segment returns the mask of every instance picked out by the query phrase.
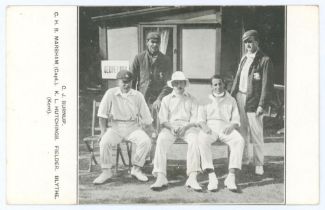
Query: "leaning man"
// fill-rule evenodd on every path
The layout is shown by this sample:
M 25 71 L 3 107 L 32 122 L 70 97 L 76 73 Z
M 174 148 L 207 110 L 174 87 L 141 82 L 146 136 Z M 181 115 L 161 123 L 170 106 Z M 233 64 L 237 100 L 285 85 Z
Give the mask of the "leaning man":
M 248 151 L 249 143 L 252 143 L 253 147 L 253 163 L 255 166 L 255 173 L 258 175 L 263 175 L 264 171 L 263 167 L 264 163 L 264 156 L 263 121 L 263 114 L 269 105 L 270 98 L 273 90 L 273 82 L 272 78 L 273 66 L 271 59 L 260 50 L 259 45 L 259 38 L 257 30 L 250 30 L 243 33 L 242 41 L 244 42 L 246 53 L 241 59 L 237 73 L 232 86 L 231 95 L 236 98 L 240 114 L 241 124 L 240 131 L 245 140 L 245 146 L 243 158 L 243 164 L 249 164 L 250 159 Z
M 151 140 L 147 134 L 141 128 L 140 123 L 150 127 L 153 121 L 148 107 L 142 94 L 139 92 L 131 88 L 133 76 L 131 72 L 122 69 L 117 75 L 118 83 L 118 87 L 107 90 L 101 101 L 98 112 L 99 122 L 101 131 L 100 150 L 100 158 L 102 173 L 94 180 L 93 184 L 102 184 L 107 181 L 113 176 L 112 169 L 114 164 L 113 159 L 113 149 L 112 147 L 120 143 L 124 140 L 128 140 L 136 145 L 136 151 L 133 160 L 133 166 L 130 174 L 141 181 L 148 181 L 147 176 L 141 171 L 141 167 L 144 165 L 146 156 L 150 149 L 151 145 Z
M 167 86 L 166 83 L 171 77 L 172 71 L 172 65 L 171 61 L 168 56 L 165 55 L 159 51 L 161 40 L 160 34 L 157 32 L 149 32 L 146 38 L 146 43 L 147 49 L 136 56 L 131 67 L 131 71 L 135 74 L 135 81 L 133 86 L 143 94 L 146 100 L 147 104 L 157 110 L 160 106 L 162 98 L 170 93 L 173 90 Z

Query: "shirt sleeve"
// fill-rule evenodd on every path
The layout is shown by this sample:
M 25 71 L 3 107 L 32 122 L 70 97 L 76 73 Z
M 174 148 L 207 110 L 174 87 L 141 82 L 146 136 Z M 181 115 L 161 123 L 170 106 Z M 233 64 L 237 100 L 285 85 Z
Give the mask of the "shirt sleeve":
M 238 124 L 236 125 L 240 126 L 240 117 L 236 101 L 235 100 L 234 98 L 232 101 L 232 110 L 231 119 L 231 123 Z
M 169 122 L 169 112 L 168 103 L 169 97 L 164 97 L 162 100 L 161 106 L 159 112 L 158 116 L 159 118 L 160 124 L 162 124 L 166 122 Z
M 190 123 L 197 123 L 198 117 L 198 104 L 197 100 L 193 98 L 192 101 L 191 112 Z
M 145 124 L 146 125 L 150 125 L 153 121 L 150 111 L 146 103 L 143 95 L 139 92 L 140 102 L 139 104 L 140 108 L 140 113 L 141 123 Z
M 207 122 L 207 106 L 205 105 L 200 105 L 198 108 L 198 123 L 205 122 Z
M 110 95 L 108 91 L 104 94 L 104 95 L 100 103 L 98 110 L 97 116 L 100 117 L 108 119 L 108 117 L 110 114 L 112 101 L 112 97 Z

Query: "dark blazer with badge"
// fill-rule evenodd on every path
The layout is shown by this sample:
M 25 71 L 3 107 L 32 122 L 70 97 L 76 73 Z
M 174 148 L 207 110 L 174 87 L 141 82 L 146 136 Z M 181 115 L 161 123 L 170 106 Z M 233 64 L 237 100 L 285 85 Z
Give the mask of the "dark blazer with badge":
M 159 52 L 157 57 L 155 61 L 151 63 L 151 60 L 149 56 L 149 52 L 146 50 L 136 56 L 132 65 L 131 70 L 134 74 L 135 78 L 134 84 L 134 88 L 137 88 L 145 97 L 148 103 L 148 96 L 153 95 L 157 98 L 157 97 L 161 99 L 172 91 L 166 84 L 169 79 L 170 81 L 171 75 L 173 70 L 171 60 L 165 55 Z
M 268 108 L 273 92 L 273 65 L 271 59 L 266 55 L 262 51 L 258 50 L 252 63 L 249 70 L 247 92 L 246 103 L 245 108 L 246 112 L 256 112 L 258 106 L 260 106 L 264 109 Z M 243 66 L 246 61 L 247 57 L 245 55 L 241 60 L 233 84 L 231 91 L 231 94 L 234 98 L 239 90 L 240 76 Z

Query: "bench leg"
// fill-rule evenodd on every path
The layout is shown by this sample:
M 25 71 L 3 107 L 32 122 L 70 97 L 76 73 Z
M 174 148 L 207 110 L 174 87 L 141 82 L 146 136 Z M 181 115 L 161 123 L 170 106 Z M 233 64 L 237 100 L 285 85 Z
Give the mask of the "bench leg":
M 91 172 L 92 172 L 92 161 L 93 163 L 92 159 L 93 161 L 92 154 L 90 154 L 89 158 L 90 156 L 89 162 L 89 166 L 88 171 Z M 91 151 L 91 153 L 92 153 L 92 152 Z
M 98 165 L 98 163 L 95 157 L 94 152 L 94 144 L 93 140 L 90 146 L 88 143 L 89 142 L 85 142 L 86 145 L 88 150 L 90 153 L 89 166 L 88 171 L 91 172 L 92 170 L 92 165 L 94 164 L 92 164 L 94 161 L 95 165 Z
M 125 161 L 124 156 L 123 156 L 121 148 L 120 149 L 120 153 L 119 153 L 121 157 L 122 162 L 124 166 L 128 166 L 127 165 Z
M 128 166 L 129 170 L 130 171 L 132 164 L 131 160 L 132 150 L 132 143 L 127 142 L 126 144 L 127 148 L 127 152 L 129 160 L 129 164 L 127 165 L 123 155 L 122 152 L 120 145 L 119 143 L 117 146 L 116 163 L 116 173 L 118 170 L 119 156 L 121 156 L 121 159 L 124 166 Z
M 132 162 L 131 158 L 132 160 L 132 143 L 127 142 L 126 144 L 127 148 L 128 157 L 129 161 L 128 168 L 129 166 L 129 172 L 131 170 Z
M 120 144 L 117 144 L 117 148 L 116 159 L 116 174 L 118 172 L 118 168 L 119 158 L 121 151 Z
M 91 146 L 92 150 L 92 153 L 91 151 L 92 158 L 96 166 L 97 164 L 98 166 L 98 163 L 95 156 L 94 152 L 95 144 L 94 146 L 94 141 L 92 141 L 92 148 Z

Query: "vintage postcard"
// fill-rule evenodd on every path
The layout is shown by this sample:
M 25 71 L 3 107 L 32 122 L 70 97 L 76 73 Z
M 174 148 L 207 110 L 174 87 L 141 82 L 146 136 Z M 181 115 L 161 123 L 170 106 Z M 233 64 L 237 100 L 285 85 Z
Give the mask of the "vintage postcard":
M 244 204 L 282 205 L 297 204 L 319 204 L 319 169 L 319 6 L 236 6 L 216 5 L 202 6 L 180 5 L 159 6 L 139 5 L 135 6 L 7 6 L 6 17 L 6 99 L 7 131 L 6 204 L 174 204 Z

